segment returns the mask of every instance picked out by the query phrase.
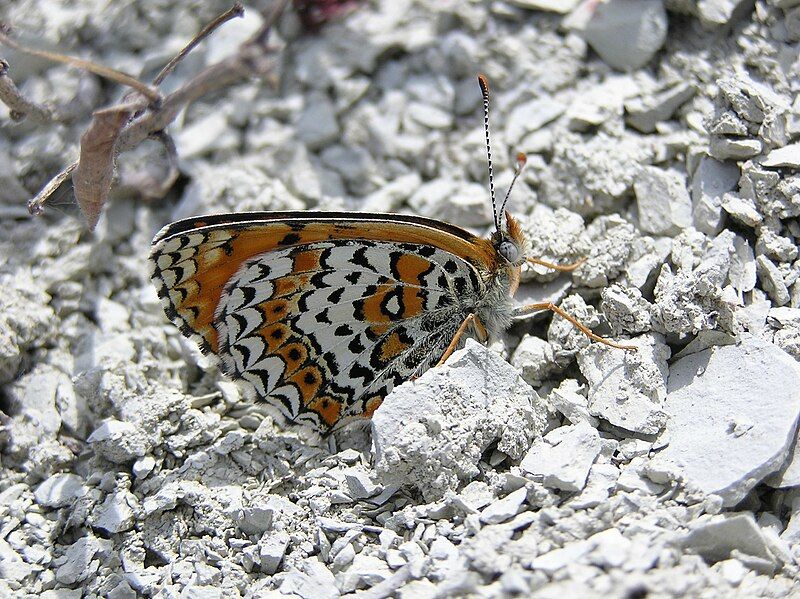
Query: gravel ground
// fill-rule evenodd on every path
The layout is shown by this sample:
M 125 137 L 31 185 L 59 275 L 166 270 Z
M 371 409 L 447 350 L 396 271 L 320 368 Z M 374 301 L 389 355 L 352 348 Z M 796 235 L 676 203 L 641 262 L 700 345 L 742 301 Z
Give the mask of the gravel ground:
M 9 74 L 27 97 L 70 106 L 76 117 L 64 125 L 12 120 L 0 105 L 0 445 L 0 595 L 24 597 L 241 597 L 318 599 L 340 597 L 781 597 L 800 592 L 800 453 L 794 448 L 800 405 L 800 142 L 798 113 L 800 6 L 793 0 L 612 0 L 606 3 L 565 0 L 404 0 L 368 3 L 310 36 L 289 15 L 272 41 L 280 58 L 271 77 L 250 80 L 192 103 L 172 124 L 181 176 L 163 200 L 143 198 L 169 171 L 163 148 L 151 141 L 119 156 L 117 182 L 95 232 L 88 233 L 67 191 L 56 194 L 42 217 L 29 218 L 24 203 L 75 156 L 91 110 L 120 100 L 121 87 L 71 68 L 8 50 Z M 323 442 L 274 423 L 166 320 L 148 276 L 149 241 L 166 222 L 207 212 L 304 208 L 395 211 L 431 216 L 486 234 L 490 223 L 478 71 L 491 81 L 493 143 L 498 189 L 505 192 L 517 150 L 530 158 L 509 206 L 527 230 L 534 254 L 553 261 L 587 260 L 573 274 L 557 276 L 535 267 L 526 273 L 520 301 L 552 299 L 598 331 L 637 345 L 633 354 L 591 343 L 565 321 L 543 314 L 516 324 L 488 348 L 471 341 L 441 367 L 393 391 L 367 427 Z M 0 9 L 0 17 L 28 44 L 90 58 L 149 80 L 202 25 L 229 6 L 222 2 L 82 2 L 18 0 Z M 262 23 L 256 4 L 198 46 L 163 85 L 169 92 L 237 49 Z

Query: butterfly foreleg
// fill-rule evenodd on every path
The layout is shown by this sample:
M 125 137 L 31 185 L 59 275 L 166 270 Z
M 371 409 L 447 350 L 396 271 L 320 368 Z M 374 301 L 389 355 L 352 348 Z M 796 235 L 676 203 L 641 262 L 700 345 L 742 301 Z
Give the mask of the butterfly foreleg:
M 529 257 L 525 259 L 528 263 L 540 265 L 550 269 L 562 272 L 570 272 L 574 270 L 586 261 L 586 257 L 580 259 L 572 263 L 562 265 L 535 258 Z
M 455 333 L 452 339 L 436 366 L 443 365 L 457 347 L 462 337 L 470 325 L 472 325 L 479 339 L 482 343 L 488 340 L 488 333 L 484 325 L 476 314 L 470 313 L 465 318 Z
M 517 310 L 517 315 L 525 314 L 538 311 L 551 311 L 565 319 L 591 339 L 598 342 L 611 347 L 630 351 L 634 351 L 638 350 L 635 346 L 618 344 L 594 333 L 584 324 L 558 306 L 550 302 L 541 302 L 532 304 L 522 307 Z

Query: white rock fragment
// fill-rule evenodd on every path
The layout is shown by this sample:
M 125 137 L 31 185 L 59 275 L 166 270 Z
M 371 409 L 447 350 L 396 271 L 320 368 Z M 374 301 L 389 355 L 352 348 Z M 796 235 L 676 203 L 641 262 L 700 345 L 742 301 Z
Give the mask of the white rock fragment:
M 551 406 L 559 412 L 572 424 L 577 424 L 584 421 L 596 429 L 599 420 L 590 414 L 588 407 L 588 397 L 585 395 L 586 391 L 575 379 L 565 379 L 558 388 L 553 389 L 547 397 L 546 403 Z
M 617 489 L 630 492 L 636 491 L 644 494 L 657 495 L 664 491 L 665 486 L 654 482 L 648 477 L 648 472 L 647 468 L 649 464 L 645 457 L 637 456 L 632 459 L 628 464 L 623 467 L 617 481 Z
M 614 425 L 630 431 L 646 434 L 656 434 L 665 426 L 667 417 L 663 407 L 665 397 L 668 371 L 667 361 L 671 353 L 662 336 L 657 334 L 647 334 L 624 342 L 639 349 L 635 352 L 628 352 L 595 343 L 578 353 L 578 365 L 589 384 L 589 410 L 592 415 L 603 419 Z
M 147 477 L 152 472 L 156 465 L 156 461 L 154 457 L 150 455 L 145 455 L 134 462 L 132 469 L 134 476 L 138 479 L 142 479 Z
M 785 463 L 794 438 L 800 407 L 800 364 L 774 345 L 750 335 L 743 335 L 740 344 L 706 350 L 681 358 L 670 367 L 667 398 L 664 407 L 670 418 L 667 428 L 658 440 L 667 445 L 650 460 L 650 477 L 661 483 L 672 475 L 705 492 L 721 496 L 725 506 L 733 506 L 743 499 L 752 488 Z
M 682 546 L 693 551 L 712 563 L 735 556 L 740 559 L 744 556 L 751 556 L 763 561 L 770 566 L 767 574 L 771 574 L 778 565 L 778 561 L 771 551 L 762 531 L 750 513 L 722 514 L 714 516 L 703 516 L 690 524 L 691 530 L 682 539 Z
M 562 14 L 568 13 L 577 6 L 580 0 L 509 0 L 510 3 L 520 7 L 532 10 L 538 10 L 554 12 Z
M 361 588 L 369 588 L 381 582 L 390 576 L 391 572 L 385 562 L 376 556 L 357 554 L 351 565 L 343 572 L 336 576 L 337 587 L 343 593 L 349 593 Z
M 609 66 L 621 70 L 634 70 L 647 64 L 664 43 L 667 31 L 667 15 L 661 0 L 611 0 L 594 5 L 594 13 L 582 32 L 583 36 L 589 44 Z
M 593 548 L 587 556 L 587 561 L 602 568 L 620 568 L 628 561 L 632 547 L 632 542 L 627 538 L 616 528 L 610 528 L 593 535 L 586 540 Z
M 592 544 L 585 540 L 570 543 L 561 548 L 550 551 L 531 560 L 531 568 L 537 571 L 541 571 L 546 574 L 551 575 L 565 567 L 577 562 L 592 550 Z
M 722 218 L 722 201 L 724 194 L 733 190 L 737 187 L 740 171 L 736 164 L 727 162 L 722 162 L 705 155 L 700 162 L 692 177 L 691 192 L 693 206 L 692 211 L 693 224 L 696 229 L 709 235 L 716 235 L 720 230 Z
M 497 449 L 515 459 L 521 457 L 533 438 L 542 431 L 546 417 L 546 409 L 536 393 L 504 359 L 470 339 L 463 350 L 456 352 L 443 367 L 431 369 L 418 379 L 402 385 L 389 394 L 372 419 L 373 440 L 377 473 L 384 485 L 409 485 L 419 488 L 428 501 L 438 499 L 449 489 L 478 475 L 477 463 L 490 444 L 497 441 Z
M 443 109 L 425 102 L 411 102 L 407 108 L 406 113 L 406 117 L 412 121 L 428 129 L 439 130 L 447 130 L 453 127 L 453 115 L 452 110 Z
M 566 109 L 565 105 L 549 96 L 545 96 L 515 106 L 511 111 L 506 122 L 506 142 L 512 145 L 518 144 L 526 135 L 539 129 L 559 117 Z
M 582 510 L 597 506 L 607 500 L 615 486 L 621 471 L 614 464 L 595 462 L 590 469 L 586 485 L 582 491 L 576 496 L 571 498 L 567 501 L 566 505 L 577 510 Z
M 24 414 L 27 419 L 35 424 L 37 431 L 42 439 L 51 438 L 57 434 L 62 424 L 62 420 L 56 405 L 56 400 L 60 385 L 72 385 L 69 376 L 48 364 L 37 364 L 34 369 L 21 377 L 7 388 L 7 398 L 11 405 L 9 410 L 14 414 Z
M 732 138 L 717 136 L 712 136 L 709 146 L 709 154 L 715 158 L 722 161 L 729 160 L 744 160 L 754 157 L 761 153 L 763 146 L 762 142 L 756 139 L 736 138 Z
M 699 0 L 697 3 L 697 9 L 699 17 L 704 24 L 715 26 L 724 25 L 728 23 L 738 7 L 745 4 L 747 0 Z
M 732 218 L 750 227 L 754 227 L 762 222 L 763 218 L 761 214 L 758 210 L 755 203 L 752 199 L 744 197 L 734 193 L 727 193 L 723 195 L 721 206 Z
M 777 306 L 783 306 L 789 302 L 790 298 L 790 294 L 783 277 L 780 271 L 776 265 L 764 255 L 759 255 L 756 260 L 757 273 L 763 288 L 769 295 L 773 302 Z
M 213 111 L 193 121 L 182 129 L 175 137 L 175 144 L 179 155 L 184 158 L 198 157 L 205 154 L 235 147 L 239 142 L 239 137 L 230 124 L 227 115 L 220 111 Z
M 55 578 L 59 582 L 68 586 L 85 580 L 96 572 L 99 566 L 99 560 L 93 558 L 101 548 L 101 542 L 95 537 L 88 535 L 79 539 L 67 549 L 63 558 L 65 562 L 57 568 Z
M 518 513 L 527 496 L 527 491 L 525 486 L 512 492 L 502 499 L 494 502 L 490 504 L 481 512 L 480 517 L 481 522 L 485 524 L 498 524 L 511 519 Z
M 311 94 L 307 100 L 304 109 L 300 114 L 296 126 L 297 137 L 311 150 L 317 150 L 338 139 L 341 135 L 334 106 L 326 94 Z
M 642 168 L 634 183 L 634 187 L 639 215 L 640 226 L 643 231 L 659 235 L 674 235 L 680 231 L 692 225 L 692 204 L 686 186 L 684 177 L 676 171 L 663 169 L 651 166 L 647 166 Z
M 537 477 L 542 477 L 544 486 L 575 492 L 584 489 L 591 466 L 601 451 L 601 442 L 598 431 L 584 421 L 578 424 L 555 429 L 534 443 L 520 464 L 521 469 Z
M 800 168 L 800 143 L 795 143 L 770 151 L 767 155 L 761 162 L 762 166 L 773 168 L 782 167 Z
M 443 178 L 439 178 L 432 181 L 422 184 L 410 198 L 408 202 L 417 214 L 434 218 L 457 225 L 470 227 L 488 225 L 492 220 L 491 208 L 486 200 L 486 191 L 484 186 L 477 184 L 464 182 Z
M 741 236 L 737 235 L 734 241 L 734 253 L 731 257 L 731 263 L 728 275 L 730 284 L 741 294 L 753 290 L 756 284 L 757 278 L 757 268 L 753 250 L 749 243 Z
M 109 419 L 94 431 L 87 440 L 97 454 L 114 463 L 124 463 L 145 455 L 147 446 L 147 439 L 145 433 L 138 427 L 132 423 Z
M 655 131 L 657 125 L 661 122 L 669 120 L 678 108 L 694 96 L 696 90 L 690 83 L 679 83 L 654 95 L 634 98 L 625 102 L 626 122 L 631 126 L 644 133 L 651 133 Z
M 92 523 L 94 527 L 101 529 L 113 534 L 123 532 L 129 530 L 133 527 L 135 514 L 134 508 L 138 506 L 138 501 L 136 497 L 127 491 L 120 490 L 107 496 L 102 505 L 97 508 L 93 514 Z
M 37 504 L 48 507 L 57 508 L 68 505 L 77 497 L 85 493 L 85 488 L 83 479 L 78 475 L 71 473 L 59 473 L 51 476 L 40 484 L 34 492 L 34 497 Z
M 601 310 L 615 334 L 624 333 L 641 333 L 651 330 L 651 315 L 652 307 L 650 303 L 644 299 L 641 292 L 635 287 L 624 287 L 618 284 L 614 284 L 601 290 Z
M 356 500 L 365 499 L 378 494 L 383 488 L 371 479 L 370 473 L 362 468 L 355 466 L 342 471 L 348 490 L 350 496 Z
M 511 364 L 520 371 L 523 379 L 532 386 L 539 386 L 556 368 L 553 346 L 549 342 L 536 336 L 526 334 L 519 342 L 511 358 Z
M 304 599 L 337 599 L 341 594 L 336 585 L 336 579 L 324 564 L 315 558 L 308 558 L 300 564 L 299 569 L 291 569 L 282 576 L 280 580 L 279 591 L 284 595 L 296 595 Z
M 288 547 L 290 540 L 288 533 L 280 532 L 269 532 L 264 534 L 258 542 L 260 562 L 260 568 L 262 572 L 268 575 L 273 575 L 278 569 Z

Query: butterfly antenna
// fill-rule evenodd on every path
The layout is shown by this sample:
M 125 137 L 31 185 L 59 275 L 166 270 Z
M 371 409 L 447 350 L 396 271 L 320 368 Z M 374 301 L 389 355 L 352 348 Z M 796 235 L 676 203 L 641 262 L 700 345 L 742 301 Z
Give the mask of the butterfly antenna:
M 500 215 L 505 214 L 505 208 L 514 185 L 522 171 L 527 161 L 527 157 L 523 152 L 519 152 L 516 157 L 516 163 L 514 175 L 501 206 L 500 211 Z
M 494 219 L 494 223 L 498 232 L 500 231 L 500 220 L 498 214 L 495 195 L 493 179 L 493 171 L 489 130 L 489 88 L 488 81 L 484 75 L 478 74 L 478 80 L 483 98 L 484 116 L 484 124 L 488 166 L 490 194 Z

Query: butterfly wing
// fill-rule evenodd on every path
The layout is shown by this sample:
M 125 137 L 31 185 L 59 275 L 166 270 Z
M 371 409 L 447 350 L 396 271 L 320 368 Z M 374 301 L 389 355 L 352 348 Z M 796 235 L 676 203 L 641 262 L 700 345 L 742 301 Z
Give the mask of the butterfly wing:
M 173 223 L 156 236 L 152 255 L 153 277 L 168 316 L 186 335 L 197 340 L 203 350 L 218 356 L 223 371 L 234 379 L 242 381 L 292 422 L 306 422 L 322 432 L 353 417 L 370 415 L 393 386 L 435 363 L 483 289 L 480 272 L 494 256 L 492 245 L 460 229 L 436 221 L 408 216 L 293 212 L 222 215 Z

